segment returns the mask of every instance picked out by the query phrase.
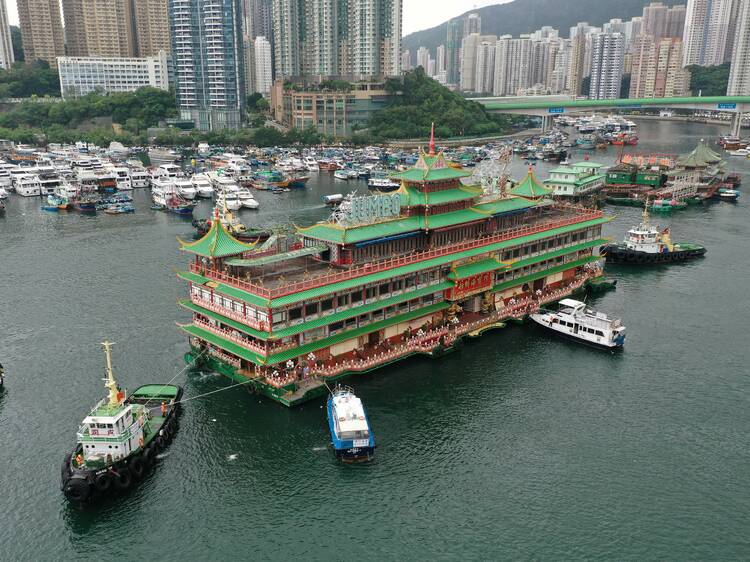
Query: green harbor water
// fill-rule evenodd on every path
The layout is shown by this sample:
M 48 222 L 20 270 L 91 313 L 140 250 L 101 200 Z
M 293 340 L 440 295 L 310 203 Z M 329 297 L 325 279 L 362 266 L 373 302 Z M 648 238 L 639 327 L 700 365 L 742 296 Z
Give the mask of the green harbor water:
M 591 300 L 597 309 L 622 318 L 629 331 L 625 352 L 613 355 L 554 338 L 528 325 L 491 332 L 441 360 L 413 359 L 350 381 L 368 409 L 379 446 L 374 463 L 346 467 L 334 461 L 321 400 L 290 410 L 238 387 L 186 402 L 175 441 L 145 481 L 125 497 L 83 511 L 69 506 L 59 489 L 60 465 L 87 410 L 104 395 L 102 340 L 115 340 L 114 363 L 120 383 L 132 389 L 143 383 L 168 381 L 183 369 L 187 340 L 174 323 L 189 320 L 175 303 L 187 290 L 173 272 L 189 260 L 178 252 L 177 238 L 193 235 L 189 221 L 150 210 L 148 192 L 136 191 L 134 216 L 88 216 L 42 213 L 40 200 L 11 196 L 5 217 L 0 216 L 0 361 L 6 369 L 6 391 L 0 395 L 0 560 L 454 559 L 505 559 L 730 560 L 750 558 L 750 380 L 748 366 L 750 195 L 735 204 L 717 202 L 654 219 L 672 230 L 672 238 L 706 245 L 707 258 L 688 264 L 647 269 L 607 268 L 619 280 L 617 290 Z M 283 221 L 306 225 L 327 215 L 319 196 L 354 188 L 321 172 L 306 189 L 279 195 L 258 192 L 261 211 L 242 211 L 243 221 L 264 226 Z M 638 152 L 676 153 L 691 150 L 701 137 L 713 142 L 723 129 L 708 125 L 647 121 L 640 123 Z M 217 374 L 192 372 L 176 377 L 189 398 L 231 385 Z M 618 240 L 639 218 L 639 208 L 607 207 L 616 217 L 605 232 Z M 750 186 L 750 160 L 728 158 L 729 169 L 743 172 Z M 592 160 L 611 164 L 616 151 L 591 153 Z M 211 206 L 203 201 L 195 215 L 206 216 Z M 514 162 L 515 176 L 523 174 L 524 162 Z M 550 167 L 539 163 L 539 176 Z

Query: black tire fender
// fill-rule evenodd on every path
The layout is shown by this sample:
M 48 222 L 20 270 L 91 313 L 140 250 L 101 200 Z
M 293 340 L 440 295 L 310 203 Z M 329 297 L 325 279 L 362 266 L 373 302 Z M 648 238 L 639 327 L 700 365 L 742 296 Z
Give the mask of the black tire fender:
M 87 501 L 91 494 L 91 487 L 87 481 L 81 478 L 71 478 L 66 483 L 64 487 L 64 493 L 68 500 L 78 503 L 82 503 Z
M 109 472 L 105 472 L 96 476 L 94 482 L 94 486 L 98 491 L 103 493 L 108 491 L 112 488 L 113 484 L 113 476 Z
M 132 482 L 132 476 L 129 470 L 125 467 L 120 467 L 115 472 L 114 483 L 116 488 L 122 491 L 127 490 L 131 486 Z
M 131 459 L 128 464 L 129 470 L 133 477 L 137 480 L 143 477 L 145 473 L 146 469 L 146 465 L 143 458 L 139 455 Z

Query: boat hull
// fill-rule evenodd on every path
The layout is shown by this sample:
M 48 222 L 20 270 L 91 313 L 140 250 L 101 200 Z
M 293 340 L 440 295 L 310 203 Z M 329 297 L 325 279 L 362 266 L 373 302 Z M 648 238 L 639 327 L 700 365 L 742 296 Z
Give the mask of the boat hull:
M 563 331 L 554 329 L 547 323 L 541 320 L 541 315 L 531 314 L 529 317 L 534 323 L 543 328 L 548 332 L 564 338 L 570 341 L 598 349 L 610 351 L 618 351 L 624 349 L 624 337 L 612 345 L 605 343 L 601 343 L 585 339 Z
M 174 405 L 169 406 L 166 414 L 157 432 L 136 451 L 124 458 L 103 468 L 85 469 L 74 466 L 73 457 L 82 452 L 80 444 L 64 459 L 61 469 L 61 489 L 70 503 L 79 505 L 92 504 L 123 493 L 136 486 L 139 481 L 144 479 L 157 460 L 157 455 L 166 449 L 176 433 L 181 399 L 183 392 L 182 387 L 176 386 L 177 391 L 174 397 Z M 163 388 L 173 386 L 164 384 Z
M 631 264 L 638 265 L 676 263 L 698 258 L 704 256 L 706 252 L 705 248 L 699 247 L 682 250 L 676 250 L 671 252 L 649 253 L 632 250 L 619 245 L 611 244 L 602 248 L 602 253 L 605 257 L 607 263 L 620 264 Z
M 329 396 L 327 403 L 327 414 L 330 434 L 335 455 L 341 462 L 350 463 L 367 462 L 373 459 L 375 448 L 374 438 L 370 435 L 369 439 L 363 440 L 367 443 L 358 443 L 357 440 L 345 440 L 339 439 L 335 432 L 333 408 L 333 399 Z

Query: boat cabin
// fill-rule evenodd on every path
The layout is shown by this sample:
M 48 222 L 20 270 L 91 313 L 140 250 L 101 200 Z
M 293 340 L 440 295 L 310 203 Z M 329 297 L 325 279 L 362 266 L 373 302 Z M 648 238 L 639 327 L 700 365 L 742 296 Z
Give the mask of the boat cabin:
M 145 409 L 141 406 L 128 405 L 122 408 L 112 408 L 101 402 L 83 421 L 78 433 L 78 440 L 81 445 L 84 458 L 87 463 L 100 461 L 107 464 L 129 455 L 140 446 L 143 437 L 145 420 Z M 137 413 L 134 408 L 140 408 Z
M 369 439 L 369 428 L 361 400 L 353 394 L 347 393 L 333 396 L 333 410 L 335 413 L 335 430 L 338 437 L 343 440 Z

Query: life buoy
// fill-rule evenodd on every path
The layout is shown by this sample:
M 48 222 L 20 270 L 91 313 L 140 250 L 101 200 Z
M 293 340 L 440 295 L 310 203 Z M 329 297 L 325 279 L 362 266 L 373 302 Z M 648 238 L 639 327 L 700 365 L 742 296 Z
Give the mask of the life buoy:
M 96 477 L 94 481 L 94 485 L 97 490 L 102 493 L 109 491 L 113 484 L 113 478 L 111 474 L 106 472 L 100 474 Z
M 129 469 L 135 479 L 140 479 L 144 475 L 146 467 L 143 459 L 140 455 L 133 457 L 129 463 L 128 462 Z
M 81 503 L 85 502 L 91 495 L 91 488 L 88 482 L 81 478 L 71 478 L 66 484 L 64 490 L 65 495 L 71 502 Z
M 115 487 L 122 491 L 127 490 L 131 486 L 132 482 L 132 477 L 130 472 L 127 467 L 123 467 L 116 470 L 114 480 Z

